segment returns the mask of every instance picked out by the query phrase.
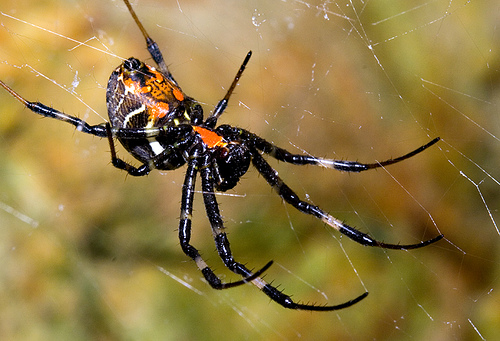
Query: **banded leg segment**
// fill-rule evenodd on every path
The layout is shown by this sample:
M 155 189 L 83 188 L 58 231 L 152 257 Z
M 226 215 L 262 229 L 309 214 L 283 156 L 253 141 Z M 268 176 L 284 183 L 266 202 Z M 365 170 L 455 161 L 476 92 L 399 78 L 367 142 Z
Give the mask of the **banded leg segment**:
M 146 41 L 148 51 L 153 59 L 160 69 L 163 74 L 167 76 L 168 79 L 178 85 L 178 84 L 174 79 L 167 66 L 165 62 L 162 54 L 156 42 L 151 38 L 147 32 L 130 4 L 129 0 L 124 0 L 125 3 L 128 9 L 136 24 L 139 28 Z
M 237 73 L 232 83 L 228 89 L 223 99 L 218 102 L 214 109 L 213 113 L 209 116 L 205 122 L 205 125 L 209 128 L 213 128 L 216 126 L 218 118 L 220 117 L 226 108 L 230 97 L 231 96 L 249 61 L 253 51 L 249 51 L 246 56 Z
M 318 207 L 302 200 L 298 196 L 292 189 L 285 184 L 278 174 L 264 159 L 259 152 L 254 149 L 251 151 L 253 164 L 259 172 L 273 188 L 285 201 L 293 206 L 301 212 L 312 215 L 320 219 L 326 224 L 337 230 L 351 239 L 363 245 L 392 249 L 404 250 L 420 248 L 438 241 L 444 237 L 440 235 L 432 239 L 415 244 L 410 244 L 404 245 L 384 243 L 376 240 L 367 234 L 363 233 L 339 220 L 322 210 Z
M 430 147 L 439 141 L 439 137 L 436 138 L 424 145 L 402 156 L 395 158 L 373 163 L 362 163 L 354 161 L 327 159 L 301 154 L 294 154 L 269 142 L 255 134 L 243 129 L 233 127 L 226 125 L 218 127 L 222 134 L 226 134 L 236 139 L 240 139 L 247 141 L 257 149 L 265 153 L 278 160 L 297 165 L 316 165 L 334 169 L 341 171 L 352 172 L 359 172 L 367 170 L 386 166 L 400 162 L 418 154 Z
M 200 163 L 196 149 L 189 160 L 182 191 L 181 208 L 179 228 L 179 236 L 181 247 L 186 255 L 193 259 L 209 284 L 215 289 L 224 289 L 233 287 L 244 284 L 253 280 L 259 276 L 272 265 L 271 261 L 260 270 L 254 274 L 247 270 L 248 276 L 244 279 L 239 281 L 228 283 L 223 283 L 220 279 L 207 264 L 202 258 L 198 250 L 190 244 L 191 234 L 191 221 L 193 205 L 195 182 Z
M 104 124 L 94 125 L 90 125 L 84 121 L 74 116 L 68 115 L 51 107 L 50 107 L 39 102 L 32 102 L 28 101 L 0 80 L 0 85 L 9 92 L 12 96 L 18 100 L 27 108 L 33 112 L 40 115 L 47 117 L 53 118 L 58 120 L 63 121 L 75 126 L 76 130 L 89 134 L 94 135 L 100 137 L 106 137 L 107 135 L 106 129 Z
M 213 180 L 209 162 L 211 158 L 210 154 L 206 154 L 202 159 L 203 159 L 200 169 L 200 174 L 202 181 L 202 189 L 204 202 L 206 211 L 212 230 L 213 236 L 219 256 L 223 261 L 226 267 L 233 272 L 245 278 L 240 282 L 245 283 L 253 281 L 259 282 L 260 281 L 257 277 L 272 265 L 272 261 L 268 262 L 262 269 L 255 273 L 253 273 L 243 265 L 240 263 L 235 261 L 231 251 L 228 239 L 224 229 L 223 223 L 215 196 L 214 189 Z M 229 283 L 233 285 L 237 282 Z
M 254 273 L 242 264 L 234 260 L 223 224 L 214 192 L 214 189 L 210 167 L 208 163 L 200 169 L 200 173 L 202 180 L 202 188 L 206 211 L 208 217 L 211 225 L 217 250 L 226 267 L 232 271 L 244 277 L 241 283 L 250 282 L 256 286 L 269 297 L 274 301 L 286 308 L 299 310 L 322 311 L 328 311 L 342 309 L 354 304 L 366 297 L 369 294 L 366 292 L 352 300 L 339 305 L 331 306 L 323 306 L 311 304 L 303 304 L 295 302 L 287 295 L 280 291 L 275 287 L 263 280 L 260 276 L 272 263 L 272 261 L 268 263 L 260 270 Z M 237 282 L 231 284 L 239 283 Z
M 362 163 L 354 161 L 328 159 L 302 154 L 294 154 L 269 142 L 255 134 L 243 129 L 237 127 L 233 127 L 229 125 L 221 125 L 215 130 L 222 136 L 233 141 L 242 141 L 280 161 L 296 165 L 314 165 L 321 166 L 347 172 L 359 172 L 367 170 L 386 166 L 400 162 L 418 154 L 430 147 L 439 141 L 439 137 L 402 156 L 395 158 L 373 163 Z

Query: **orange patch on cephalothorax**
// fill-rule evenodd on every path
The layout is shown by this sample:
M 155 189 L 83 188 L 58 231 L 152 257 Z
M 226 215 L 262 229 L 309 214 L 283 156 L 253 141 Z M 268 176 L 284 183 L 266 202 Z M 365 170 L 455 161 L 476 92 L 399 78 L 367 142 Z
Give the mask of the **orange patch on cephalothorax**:
M 193 128 L 201 137 L 203 141 L 209 148 L 222 147 L 226 146 L 227 144 L 228 143 L 223 140 L 223 137 L 212 131 L 198 126 L 193 126 Z

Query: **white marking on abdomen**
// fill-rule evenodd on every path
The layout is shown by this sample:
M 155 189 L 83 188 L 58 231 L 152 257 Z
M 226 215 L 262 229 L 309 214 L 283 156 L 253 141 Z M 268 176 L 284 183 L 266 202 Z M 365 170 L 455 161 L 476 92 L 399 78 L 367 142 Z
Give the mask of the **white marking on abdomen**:
M 145 104 L 142 104 L 142 106 L 135 110 L 131 112 L 126 115 L 123 121 L 123 127 L 126 128 L 129 122 L 132 117 L 138 114 L 140 114 L 146 110 L 146 108 Z
M 149 141 L 150 146 L 154 154 L 157 155 L 161 154 L 165 149 L 165 148 L 161 146 L 161 144 L 157 141 L 153 139 L 148 139 Z

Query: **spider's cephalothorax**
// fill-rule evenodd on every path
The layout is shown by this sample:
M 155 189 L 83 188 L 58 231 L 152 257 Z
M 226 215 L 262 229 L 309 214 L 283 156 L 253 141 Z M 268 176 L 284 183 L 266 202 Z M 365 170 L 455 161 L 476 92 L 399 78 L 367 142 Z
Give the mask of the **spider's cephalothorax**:
M 282 199 L 303 213 L 310 214 L 359 244 L 389 249 L 404 250 L 420 248 L 442 239 L 443 235 L 415 244 L 402 245 L 380 242 L 335 218 L 320 208 L 300 199 L 283 181 L 265 159 L 263 154 L 294 165 L 316 165 L 347 172 L 358 172 L 390 165 L 412 157 L 438 142 L 439 137 L 400 157 L 380 162 L 364 163 L 320 158 L 308 155 L 293 154 L 244 129 L 226 125 L 217 126 L 217 121 L 224 111 L 231 95 L 252 54 L 248 53 L 226 94 L 208 117 L 204 120 L 202 107 L 193 99 L 184 94 L 171 74 L 155 41 L 150 38 L 128 1 L 123 0 L 146 40 L 148 50 L 159 69 L 152 67 L 134 58 L 127 59 L 114 71 L 109 79 L 106 96 L 110 123 L 91 125 L 76 117 L 64 113 L 38 102 L 27 101 L 0 80 L 0 85 L 34 113 L 71 123 L 79 131 L 108 139 L 113 165 L 135 176 L 147 175 L 152 169 L 171 170 L 187 164 L 187 168 L 182 193 L 179 229 L 179 239 L 183 252 L 194 260 L 207 282 L 215 289 L 224 289 L 251 282 L 272 299 L 286 308 L 307 310 L 328 311 L 340 309 L 353 305 L 367 296 L 367 291 L 354 299 L 341 304 L 328 306 L 295 302 L 287 295 L 262 279 L 261 274 L 271 266 L 272 260 L 258 271 L 254 272 L 235 260 L 232 254 L 214 192 L 225 191 L 234 187 L 252 164 Z M 242 277 L 238 282 L 222 282 L 202 258 L 197 249 L 190 244 L 191 232 L 191 218 L 197 173 L 201 178 L 202 195 L 218 253 L 227 268 Z M 143 164 L 137 168 L 117 157 L 113 138 L 118 139 L 128 152 Z

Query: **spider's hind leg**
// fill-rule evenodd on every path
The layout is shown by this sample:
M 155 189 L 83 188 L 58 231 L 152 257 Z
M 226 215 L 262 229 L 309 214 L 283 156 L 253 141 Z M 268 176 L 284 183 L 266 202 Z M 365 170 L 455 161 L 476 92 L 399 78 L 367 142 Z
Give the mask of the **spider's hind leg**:
M 362 163 L 355 161 L 339 160 L 320 158 L 309 155 L 291 153 L 286 150 L 275 145 L 254 134 L 241 129 L 239 133 L 242 139 L 252 141 L 252 144 L 258 149 L 278 160 L 297 165 L 314 165 L 321 166 L 347 172 L 359 172 L 371 169 L 383 167 L 397 163 L 410 158 L 422 152 L 438 142 L 441 139 L 438 137 L 406 154 L 401 156 L 383 161 L 371 163 Z
M 290 296 L 286 295 L 275 287 L 263 280 L 260 276 L 273 262 L 269 262 L 262 270 L 254 273 L 245 266 L 237 261 L 233 258 L 228 239 L 224 229 L 223 223 L 215 196 L 212 172 L 209 166 L 209 161 L 210 155 L 200 166 L 200 173 L 202 180 L 202 189 L 206 210 L 212 229 L 217 250 L 226 267 L 235 273 L 243 277 L 242 281 L 230 283 L 232 286 L 241 284 L 246 282 L 250 282 L 256 286 L 269 297 L 274 301 L 286 308 L 299 310 L 322 311 L 330 311 L 345 308 L 354 304 L 366 297 L 369 294 L 366 292 L 354 299 L 338 305 L 330 306 L 324 306 L 312 304 L 304 304 L 293 301 Z M 220 281 L 200 257 L 196 250 L 192 248 L 185 253 L 193 253 L 191 257 L 195 260 L 198 266 L 202 271 L 206 278 L 212 286 Z M 183 230 L 190 232 L 190 210 L 183 210 L 183 215 L 181 218 L 189 227 Z M 190 183 L 195 175 L 187 173 L 186 178 L 186 183 Z M 183 196 L 186 191 L 186 186 L 183 190 Z M 183 203 L 192 200 L 183 200 Z M 227 283 L 224 288 L 228 287 Z M 222 287 L 214 287 L 220 289 Z
M 347 172 L 359 172 L 371 169 L 383 167 L 403 161 L 412 157 L 422 152 L 438 142 L 441 138 L 437 137 L 423 145 L 415 149 L 410 152 L 398 157 L 386 160 L 372 163 L 362 163 L 355 161 L 329 159 L 321 158 L 305 154 L 294 154 L 274 144 L 269 142 L 255 134 L 249 131 L 237 127 L 233 127 L 229 125 L 222 125 L 216 128 L 219 134 L 237 140 L 241 140 L 259 150 L 280 161 L 296 165 L 312 165 L 321 166 Z
M 258 271 L 253 273 L 245 268 L 244 278 L 239 281 L 224 283 L 213 271 L 207 264 L 201 256 L 199 252 L 194 246 L 190 244 L 191 234 L 191 216 L 192 216 L 195 182 L 196 176 L 199 168 L 206 169 L 206 164 L 199 165 L 198 151 L 194 150 L 189 160 L 182 191 L 181 210 L 179 228 L 179 238 L 182 249 L 186 255 L 193 259 L 209 284 L 215 289 L 225 289 L 241 285 L 255 280 L 272 265 L 272 261 L 268 262 L 265 266 Z
M 285 201 L 293 206 L 298 210 L 304 213 L 312 215 L 320 219 L 326 224 L 332 227 L 348 237 L 362 245 L 378 247 L 389 249 L 393 249 L 404 250 L 420 248 L 436 242 L 443 238 L 443 234 L 429 240 L 414 244 L 408 244 L 404 245 L 384 243 L 376 240 L 367 234 L 361 232 L 330 215 L 318 207 L 300 199 L 294 191 L 284 183 L 277 173 L 253 147 L 251 150 L 253 164 L 259 172 L 273 188 Z

